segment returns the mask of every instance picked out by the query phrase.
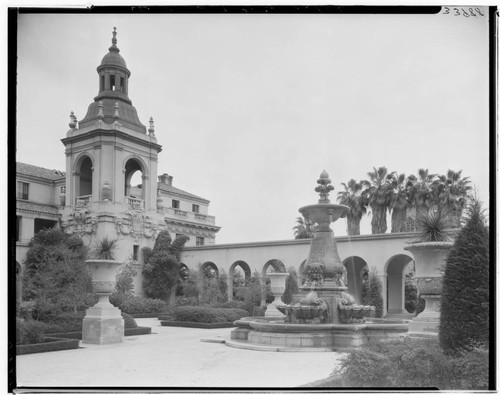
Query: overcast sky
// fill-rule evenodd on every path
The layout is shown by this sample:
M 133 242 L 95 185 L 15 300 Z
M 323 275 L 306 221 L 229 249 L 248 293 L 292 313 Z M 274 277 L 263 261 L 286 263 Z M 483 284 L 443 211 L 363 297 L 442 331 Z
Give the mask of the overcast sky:
M 144 125 L 153 115 L 158 143 L 164 146 L 159 158 L 158 172 L 174 175 L 174 186 L 211 200 L 209 211 L 221 228 L 216 243 L 290 239 L 300 207 L 318 201 L 314 188 L 320 172 L 327 169 L 335 187 L 330 200 L 350 178 L 365 179 L 374 166 L 384 166 L 399 173 L 414 174 L 422 167 L 443 175 L 448 169 L 461 170 L 474 182 L 483 200 L 488 200 L 489 159 L 488 136 L 488 16 L 417 15 L 182 15 L 23 15 L 19 16 L 18 65 L 17 161 L 65 171 L 64 145 L 60 142 L 68 130 L 69 114 L 72 109 L 80 121 L 98 92 L 97 68 L 111 43 L 113 26 L 117 27 L 118 45 L 130 71 L 129 95 Z M 332 227 L 337 235 L 346 235 L 346 222 L 342 218 Z M 362 221 L 362 233 L 370 233 L 370 217 Z

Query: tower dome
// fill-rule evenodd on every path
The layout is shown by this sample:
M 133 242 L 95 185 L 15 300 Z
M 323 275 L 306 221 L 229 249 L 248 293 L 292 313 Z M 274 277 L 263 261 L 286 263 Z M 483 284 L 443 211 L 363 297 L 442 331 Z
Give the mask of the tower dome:
M 103 66 L 117 66 L 122 68 L 127 69 L 126 63 L 123 57 L 119 53 L 120 51 L 116 44 L 117 44 L 116 34 L 117 34 L 115 26 L 113 32 L 112 44 L 109 48 L 109 53 L 104 56 L 99 67 L 98 66 L 98 71 Z
M 94 98 L 94 102 L 90 104 L 86 116 L 79 122 L 80 128 L 92 125 L 97 120 L 101 120 L 105 123 L 111 124 L 117 122 L 127 128 L 140 133 L 146 134 L 146 128 L 138 118 L 137 112 L 128 95 L 128 84 L 131 73 L 128 69 L 125 61 L 120 54 L 120 50 L 117 46 L 117 32 L 114 26 L 113 31 L 112 44 L 109 48 L 109 52 L 102 58 L 101 64 L 96 68 L 99 76 L 99 94 Z

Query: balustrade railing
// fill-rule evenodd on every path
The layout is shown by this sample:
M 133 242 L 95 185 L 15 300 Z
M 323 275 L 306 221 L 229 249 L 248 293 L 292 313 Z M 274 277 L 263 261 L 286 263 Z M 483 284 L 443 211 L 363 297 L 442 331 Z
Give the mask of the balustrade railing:
M 88 205 L 92 203 L 92 195 L 83 195 L 85 196 L 80 196 L 76 197 L 75 202 L 76 207 L 83 207 Z
M 144 209 L 144 200 L 127 196 L 126 198 L 126 202 L 131 208 L 136 209 Z

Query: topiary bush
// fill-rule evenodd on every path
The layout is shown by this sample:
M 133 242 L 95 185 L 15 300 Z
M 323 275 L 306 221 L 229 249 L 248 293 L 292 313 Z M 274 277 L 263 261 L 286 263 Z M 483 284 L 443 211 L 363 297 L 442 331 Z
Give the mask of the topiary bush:
M 214 323 L 231 322 L 249 315 L 246 310 L 238 309 L 228 309 L 194 306 L 181 306 L 173 308 L 173 316 L 176 321 L 209 323 Z
M 341 376 L 342 386 L 347 387 L 362 387 L 381 388 L 389 387 L 436 388 L 442 390 L 488 389 L 488 353 L 483 350 L 479 350 L 456 357 L 451 357 L 444 354 L 438 343 L 438 339 L 413 339 L 407 338 L 401 341 L 378 344 L 351 351 L 342 361 L 340 365 L 334 372 L 334 377 Z
M 377 275 L 377 271 L 376 267 L 372 267 L 368 274 L 368 279 L 363 283 L 362 288 L 362 304 L 365 305 L 375 306 L 375 317 L 382 317 L 383 313 L 383 304 L 382 289 L 382 285 L 381 281 Z
M 460 230 L 448 255 L 443 276 L 443 280 L 439 334 L 440 343 L 446 353 L 458 353 L 464 350 L 471 350 L 480 345 L 488 346 L 489 342 L 489 264 L 489 231 L 486 225 L 486 219 L 480 202 L 474 198 L 466 211 L 467 221 L 464 227 Z
M 281 299 L 283 303 L 288 304 L 290 304 L 293 300 L 293 295 L 297 294 L 299 291 L 299 287 L 297 278 L 297 274 L 296 270 L 292 267 L 289 267 L 288 271 L 289 275 L 286 280 L 286 284 L 284 293 Z

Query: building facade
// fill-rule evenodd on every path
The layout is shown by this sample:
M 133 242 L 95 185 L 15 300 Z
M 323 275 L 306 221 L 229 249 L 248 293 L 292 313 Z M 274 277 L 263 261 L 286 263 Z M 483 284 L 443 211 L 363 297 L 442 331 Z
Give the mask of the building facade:
M 150 118 L 148 128 L 140 121 L 137 111 L 128 95 L 129 80 L 131 73 L 117 47 L 116 28 L 113 32 L 112 44 L 97 69 L 97 81 L 98 93 L 89 106 L 85 117 L 79 122 L 71 112 L 68 132 L 61 141 L 65 147 L 66 163 L 65 172 L 47 169 L 22 163 L 16 163 L 16 209 L 17 219 L 16 260 L 21 269 L 31 238 L 42 228 L 61 227 L 66 233 L 79 235 L 91 249 L 103 238 L 118 239 L 116 255 L 117 260 L 132 260 L 139 269 L 142 263 L 141 251 L 143 247 L 153 247 L 156 235 L 163 230 L 168 230 L 172 236 L 183 234 L 191 237 L 186 245 L 210 245 L 215 243 L 215 236 L 220 228 L 215 225 L 215 217 L 208 215 L 209 201 L 194 194 L 184 191 L 173 186 L 173 177 L 166 174 L 158 175 L 158 156 L 162 149 L 155 135 L 154 120 Z M 136 293 L 141 294 L 142 281 L 140 269 L 135 284 Z M 132 185 L 132 178 L 142 181 L 137 185 Z

